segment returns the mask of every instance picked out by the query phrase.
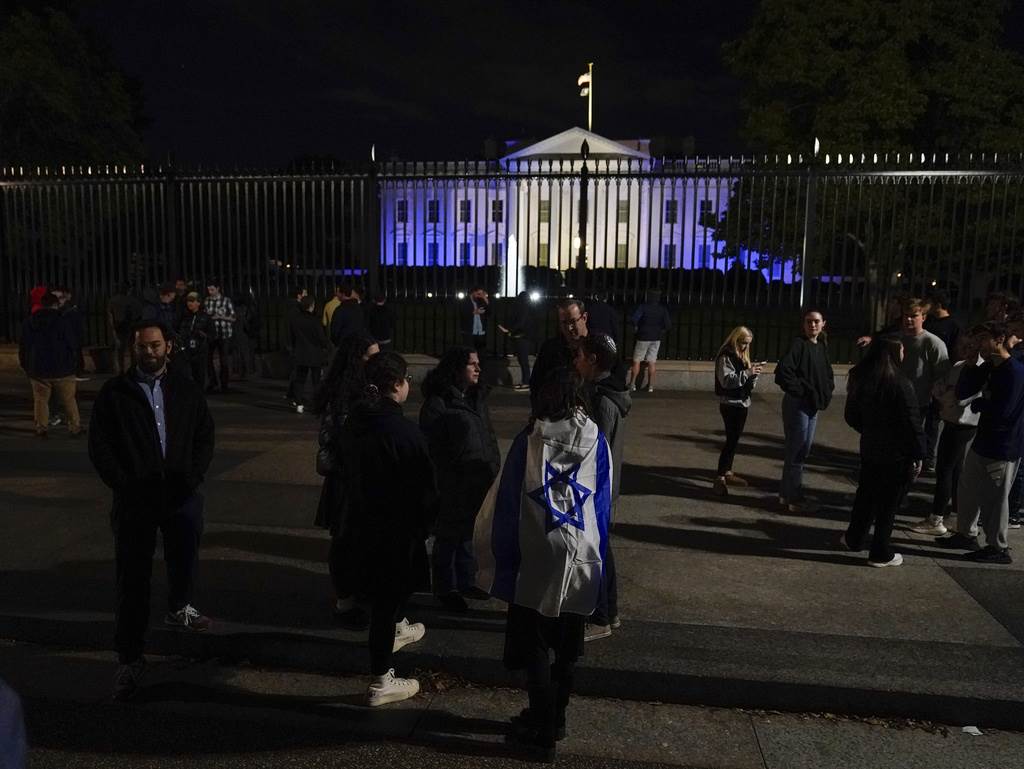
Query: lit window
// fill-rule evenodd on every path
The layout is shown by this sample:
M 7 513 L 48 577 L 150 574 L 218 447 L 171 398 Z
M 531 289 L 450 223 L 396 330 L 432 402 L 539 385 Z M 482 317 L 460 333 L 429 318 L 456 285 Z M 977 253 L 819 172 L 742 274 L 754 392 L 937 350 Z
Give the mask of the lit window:
M 436 242 L 427 243 L 426 264 L 428 266 L 437 266 L 439 261 L 439 244 Z
M 714 201 L 710 199 L 702 199 L 700 202 L 700 213 L 702 216 L 708 214 L 712 214 L 715 212 L 714 205 Z
M 540 223 L 549 223 L 551 211 L 550 200 L 540 200 L 539 203 L 538 214 Z
M 468 242 L 459 243 L 459 264 L 462 266 L 472 266 L 472 260 L 471 247 Z
M 627 244 L 618 244 L 616 247 L 616 251 L 615 264 L 616 268 L 626 268 L 628 265 L 628 248 Z
M 439 200 L 435 199 L 427 200 L 427 223 L 435 224 L 439 222 Z
M 500 200 L 491 200 L 491 221 L 494 223 L 501 223 L 504 219 L 504 201 Z
M 459 208 L 459 219 L 460 223 L 469 223 L 471 220 L 471 200 L 461 200 L 458 202 Z
M 396 260 L 395 262 L 397 266 L 407 266 L 408 262 L 408 244 L 404 242 L 396 244 Z
M 396 223 L 406 223 L 408 220 L 408 201 L 404 199 L 396 201 L 395 216 Z
M 628 224 L 630 216 L 630 202 L 627 198 L 618 200 L 617 213 L 617 220 L 619 224 Z
M 542 267 L 549 267 L 549 243 L 540 243 L 538 249 L 538 265 Z
M 504 255 L 503 243 L 500 241 L 492 244 L 490 249 L 491 253 L 491 265 L 498 265 L 502 263 Z
M 662 259 L 661 268 L 674 268 L 676 265 L 676 258 L 677 246 L 674 244 L 664 244 L 662 248 Z

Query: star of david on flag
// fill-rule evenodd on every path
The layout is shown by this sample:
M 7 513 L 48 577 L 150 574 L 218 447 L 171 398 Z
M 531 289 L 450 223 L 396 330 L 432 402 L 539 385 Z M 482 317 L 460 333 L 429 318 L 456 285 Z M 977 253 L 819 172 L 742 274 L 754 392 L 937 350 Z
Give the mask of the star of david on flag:
M 577 477 L 581 467 L 578 463 L 560 472 L 546 461 L 545 466 L 545 480 L 542 486 L 527 493 L 526 495 L 547 511 L 546 529 L 549 533 L 555 529 L 570 524 L 581 531 L 585 531 L 585 522 L 584 505 L 593 492 L 578 482 Z M 551 501 L 551 489 L 556 486 L 568 487 L 573 503 L 570 509 L 563 511 Z

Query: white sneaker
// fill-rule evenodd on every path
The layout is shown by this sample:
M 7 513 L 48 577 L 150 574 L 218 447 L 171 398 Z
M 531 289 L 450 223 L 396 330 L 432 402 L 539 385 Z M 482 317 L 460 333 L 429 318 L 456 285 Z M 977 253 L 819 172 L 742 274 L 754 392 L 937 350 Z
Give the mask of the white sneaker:
M 635 385 L 630 385 L 629 390 L 632 394 L 632 392 L 636 392 L 636 388 Z
M 413 678 L 408 679 L 396 677 L 393 667 L 385 675 L 376 677 L 367 689 L 367 703 L 370 707 L 374 707 L 411 698 L 419 692 L 420 686 L 418 680 Z
M 299 415 L 304 413 L 304 405 L 299 403 L 296 407 L 296 411 Z
M 868 562 L 869 566 L 880 568 L 889 567 L 897 567 L 903 564 L 902 554 L 896 553 L 890 561 L 886 562 L 877 562 L 869 560 Z
M 911 525 L 910 530 L 918 533 L 935 536 L 944 536 L 948 530 L 941 518 L 935 518 L 930 516 L 920 521 Z
M 425 626 L 421 623 L 409 623 L 408 618 L 403 618 L 395 627 L 395 638 L 392 652 L 396 652 L 408 644 L 417 642 L 423 638 L 425 634 Z
M 646 392 L 649 393 L 654 393 L 655 391 L 653 387 L 649 386 L 646 388 Z

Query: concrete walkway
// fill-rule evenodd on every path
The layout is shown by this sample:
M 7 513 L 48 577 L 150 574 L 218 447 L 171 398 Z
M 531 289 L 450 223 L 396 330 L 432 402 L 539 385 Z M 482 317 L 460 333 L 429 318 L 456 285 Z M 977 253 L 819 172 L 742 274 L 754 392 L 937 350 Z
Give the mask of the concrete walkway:
M 781 453 L 780 400 L 770 387 L 756 397 L 735 469 L 753 484 L 723 500 L 710 492 L 722 432 L 716 402 L 704 392 L 640 394 L 629 420 L 623 492 L 615 528 L 623 625 L 611 638 L 589 644 L 578 676 L 578 691 L 596 696 L 719 706 L 906 716 L 950 723 L 1019 728 L 1024 721 L 1024 578 L 1020 563 L 1005 567 L 969 564 L 902 529 L 894 535 L 906 563 L 901 569 L 870 569 L 863 557 L 835 550 L 836 536 L 845 526 L 857 465 L 855 435 L 841 422 L 841 400 L 823 414 L 806 481 L 823 505 L 816 515 L 783 516 L 774 503 Z M 269 382 L 210 399 L 218 428 L 218 450 L 206 487 L 207 523 L 196 604 L 219 622 L 207 636 L 184 636 L 159 629 L 164 579 L 159 565 L 154 574 L 154 620 L 149 649 L 156 653 L 241 660 L 317 671 L 361 672 L 367 663 L 363 636 L 334 628 L 329 615 L 330 593 L 325 564 L 327 536 L 310 526 L 320 488 L 313 466 L 316 420 L 285 409 L 281 384 Z M 109 495 L 91 472 L 84 443 L 69 440 L 57 429 L 48 441 L 32 439 L 27 382 L 4 375 L 0 390 L 0 637 L 109 650 L 112 633 L 113 565 L 108 523 Z M 500 665 L 504 607 L 494 600 L 463 617 L 442 613 L 426 595 L 408 613 L 428 625 L 428 636 L 401 660 L 407 669 L 442 670 L 480 684 L 517 685 Z M 525 422 L 527 395 L 500 390 L 491 402 L 503 449 Z M 919 485 L 905 524 L 922 516 L 931 481 Z M 98 380 L 82 387 L 85 415 Z M 1011 531 L 1011 547 L 1023 535 Z

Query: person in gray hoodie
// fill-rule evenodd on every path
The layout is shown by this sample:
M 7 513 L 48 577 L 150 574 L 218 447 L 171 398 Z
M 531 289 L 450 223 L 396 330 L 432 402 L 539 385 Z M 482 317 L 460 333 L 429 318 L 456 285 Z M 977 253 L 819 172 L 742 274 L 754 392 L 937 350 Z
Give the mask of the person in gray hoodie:
M 610 374 L 619 360 L 618 349 L 613 339 L 605 334 L 592 334 L 582 338 L 574 360 L 575 369 L 583 381 L 586 404 L 591 417 L 608 442 L 612 458 L 612 516 L 620 492 L 624 442 L 624 421 L 631 409 L 631 395 L 623 384 Z M 613 629 L 619 627 L 615 565 L 609 532 L 604 564 L 603 581 L 598 596 L 597 607 L 587 623 L 584 639 L 589 641 L 610 636 Z
M 750 396 L 762 371 L 762 363 L 751 363 L 750 354 L 753 334 L 746 326 L 739 326 L 732 330 L 720 349 L 715 362 L 715 393 L 720 399 L 720 411 L 726 431 L 726 442 L 720 455 L 714 489 L 717 494 L 724 496 L 728 494 L 728 485 L 746 486 L 747 482 L 732 471 L 736 449 L 744 428 L 751 401 Z

